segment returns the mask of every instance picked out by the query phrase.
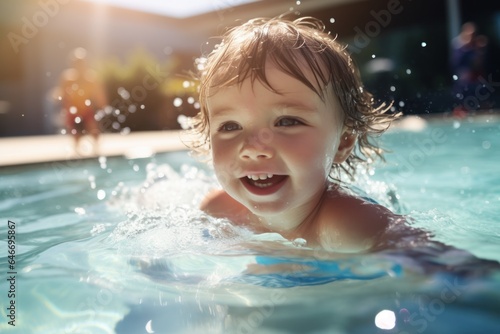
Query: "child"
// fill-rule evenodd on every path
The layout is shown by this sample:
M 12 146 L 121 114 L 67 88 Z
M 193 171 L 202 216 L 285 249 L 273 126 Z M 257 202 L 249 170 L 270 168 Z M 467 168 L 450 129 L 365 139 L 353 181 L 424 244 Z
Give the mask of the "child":
M 325 32 L 321 22 L 312 18 L 303 18 L 292 21 L 280 18 L 252 20 L 227 32 L 221 44 L 209 54 L 200 71 L 200 112 L 193 122 L 193 130 L 202 140 L 195 148 L 209 147 L 216 176 L 222 187 L 208 194 L 201 204 L 201 209 L 214 217 L 226 218 L 257 233 L 275 232 L 290 240 L 304 238 L 308 246 L 337 251 L 362 251 L 372 247 L 391 222 L 399 217 L 383 207 L 352 194 L 338 183 L 341 169 L 352 177 L 358 165 L 382 154 L 381 150 L 369 140 L 371 135 L 383 132 L 397 115 L 388 115 L 386 105 L 375 107 L 372 96 L 364 90 L 357 71 L 346 49 Z

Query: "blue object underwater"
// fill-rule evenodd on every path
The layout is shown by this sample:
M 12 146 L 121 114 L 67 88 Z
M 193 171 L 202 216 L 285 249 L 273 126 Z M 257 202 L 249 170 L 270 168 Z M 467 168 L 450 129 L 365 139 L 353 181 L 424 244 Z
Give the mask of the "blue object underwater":
M 399 264 L 395 263 L 388 269 L 370 270 L 365 273 L 361 272 L 355 273 L 345 260 L 341 262 L 333 261 L 325 261 L 303 258 L 293 258 L 262 256 L 257 256 L 256 259 L 257 264 L 267 267 L 277 265 L 287 265 L 293 271 L 285 271 L 268 274 L 247 274 L 239 278 L 244 282 L 262 286 L 278 288 L 277 287 L 285 288 L 299 286 L 304 286 L 319 285 L 341 280 L 369 280 L 389 276 L 394 277 L 403 275 L 403 269 Z
M 265 287 L 284 288 L 319 285 L 342 280 L 370 280 L 385 277 L 402 277 L 404 268 L 398 263 L 392 262 L 388 265 L 386 261 L 379 266 L 371 266 L 367 269 L 363 267 L 358 257 L 336 261 L 330 260 L 317 260 L 310 258 L 295 258 L 260 255 L 255 257 L 256 263 L 252 263 L 254 270 L 248 270 L 236 275 L 226 277 L 219 283 L 235 283 L 255 285 Z M 130 261 L 143 273 L 155 281 L 164 283 L 177 281 L 186 284 L 197 284 L 206 280 L 206 276 L 193 274 L 179 270 L 175 264 L 163 259 L 157 259 L 146 261 L 134 259 Z

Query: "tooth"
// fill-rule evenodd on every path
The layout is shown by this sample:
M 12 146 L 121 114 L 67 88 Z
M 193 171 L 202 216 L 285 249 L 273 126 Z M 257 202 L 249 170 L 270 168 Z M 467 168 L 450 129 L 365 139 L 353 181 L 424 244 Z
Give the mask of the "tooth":
M 251 180 L 257 181 L 258 180 L 265 180 L 273 177 L 273 174 L 255 174 L 253 175 L 247 175 L 246 177 Z

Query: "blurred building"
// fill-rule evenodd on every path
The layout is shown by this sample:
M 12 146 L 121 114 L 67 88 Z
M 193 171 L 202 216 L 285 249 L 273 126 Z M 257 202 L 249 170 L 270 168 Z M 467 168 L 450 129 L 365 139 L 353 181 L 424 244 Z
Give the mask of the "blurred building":
M 445 112 L 452 110 L 450 88 L 454 84 L 449 65 L 451 39 L 458 34 L 462 22 L 475 21 L 479 32 L 489 37 L 488 51 L 489 59 L 485 79 L 489 84 L 488 96 L 498 108 L 500 74 L 497 60 L 500 55 L 500 2 L 483 0 L 304 0 L 219 1 L 208 0 L 205 8 L 198 7 L 195 0 L 188 5 L 199 10 L 191 13 L 175 11 L 136 10 L 108 4 L 103 0 L 32 0 L 18 1 L 10 0 L 0 2 L 0 136 L 13 136 L 56 133 L 57 104 L 50 97 L 51 89 L 57 85 L 60 72 L 68 66 L 67 55 L 75 47 L 84 46 L 95 60 L 116 57 L 123 60 L 133 50 L 140 46 L 162 61 L 175 54 L 183 59 L 182 66 L 187 72 L 196 57 L 210 49 L 215 42 L 209 37 L 219 35 L 226 26 L 257 16 L 276 16 L 288 11 L 299 12 L 301 16 L 311 15 L 322 19 L 328 30 L 337 35 L 339 40 L 349 44 L 349 50 L 361 68 L 363 79 L 379 100 L 394 99 L 397 107 L 407 114 Z M 162 1 L 164 9 L 176 9 L 178 1 Z

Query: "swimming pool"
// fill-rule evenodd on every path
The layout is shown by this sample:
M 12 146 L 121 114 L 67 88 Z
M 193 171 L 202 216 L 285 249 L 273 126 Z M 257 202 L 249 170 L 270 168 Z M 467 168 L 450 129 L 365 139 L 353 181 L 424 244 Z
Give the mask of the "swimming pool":
M 303 240 L 286 241 L 275 234 L 256 235 L 204 215 L 194 207 L 202 194 L 215 185 L 209 169 L 183 152 L 173 152 L 142 159 L 102 158 L 95 160 L 58 162 L 41 165 L 1 168 L 0 197 L 1 240 L 0 268 L 7 278 L 0 282 L 2 301 L 0 332 L 22 333 L 362 333 L 498 333 L 500 329 L 500 271 L 497 263 L 500 259 L 500 176 L 498 168 L 500 123 L 497 118 L 487 116 L 461 120 L 435 120 L 416 130 L 395 129 L 382 137 L 383 145 L 392 150 L 386 165 L 378 166 L 356 184 L 373 198 L 411 217 L 413 226 L 424 229 L 436 242 L 423 241 L 422 233 L 408 234 L 376 253 L 352 255 L 334 254 L 308 249 Z M 15 235 L 15 258 L 8 256 L 8 237 Z M 471 252 L 475 258 L 439 242 Z

